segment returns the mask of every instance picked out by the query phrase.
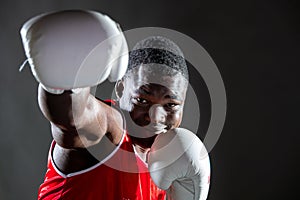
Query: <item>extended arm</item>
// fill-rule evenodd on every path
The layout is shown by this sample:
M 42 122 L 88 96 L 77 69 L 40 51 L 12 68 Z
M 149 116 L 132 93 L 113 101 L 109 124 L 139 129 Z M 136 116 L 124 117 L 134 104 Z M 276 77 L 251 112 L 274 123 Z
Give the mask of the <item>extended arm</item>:
M 25 52 L 33 74 L 40 84 L 38 92 L 39 105 L 45 117 L 50 121 L 53 137 L 57 144 L 53 151 L 53 157 L 57 166 L 65 172 L 73 172 L 87 167 L 96 161 L 87 151 L 91 149 L 96 149 L 101 152 L 105 150 L 103 155 L 96 155 L 98 160 L 106 156 L 105 152 L 110 152 L 120 141 L 122 135 L 123 121 L 120 113 L 116 110 L 95 98 L 90 92 L 89 87 L 94 86 L 101 83 L 105 80 L 115 81 L 121 78 L 126 71 L 128 59 L 128 52 L 126 40 L 118 25 L 106 15 L 92 11 L 75 10 L 73 11 L 63 11 L 43 14 L 35 17 L 27 21 L 23 26 L 21 30 L 21 34 Z M 104 137 L 110 142 L 105 142 Z

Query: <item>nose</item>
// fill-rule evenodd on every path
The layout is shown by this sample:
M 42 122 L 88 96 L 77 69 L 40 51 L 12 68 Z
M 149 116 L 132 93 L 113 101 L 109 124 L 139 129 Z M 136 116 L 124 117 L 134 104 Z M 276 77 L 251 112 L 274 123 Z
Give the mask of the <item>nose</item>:
M 149 110 L 149 116 L 152 124 L 153 123 L 164 123 L 166 120 L 167 113 L 166 112 L 163 107 L 164 106 L 162 106 L 158 104 L 154 104 L 154 106 L 153 104 Z

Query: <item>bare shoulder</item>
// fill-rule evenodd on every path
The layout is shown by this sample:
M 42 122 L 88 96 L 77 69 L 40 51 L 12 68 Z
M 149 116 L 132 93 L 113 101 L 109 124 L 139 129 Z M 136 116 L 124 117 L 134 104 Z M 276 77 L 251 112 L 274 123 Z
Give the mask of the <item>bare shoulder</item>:
M 104 101 L 97 99 L 98 102 L 106 114 L 106 126 L 107 124 L 106 132 L 106 136 L 110 139 L 112 143 L 116 145 L 119 144 L 122 138 L 124 132 L 125 126 L 125 120 L 121 110 L 113 101 Z M 102 119 L 102 115 L 100 111 L 98 114 L 98 119 L 100 120 Z

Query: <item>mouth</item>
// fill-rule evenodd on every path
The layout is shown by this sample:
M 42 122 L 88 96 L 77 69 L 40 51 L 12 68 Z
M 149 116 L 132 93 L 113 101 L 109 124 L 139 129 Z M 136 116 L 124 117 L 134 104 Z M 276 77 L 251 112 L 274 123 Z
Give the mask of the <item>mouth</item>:
M 155 134 L 158 134 L 167 132 L 168 128 L 168 126 L 163 124 L 159 124 L 155 123 L 157 124 L 150 124 L 144 127 L 146 130 Z

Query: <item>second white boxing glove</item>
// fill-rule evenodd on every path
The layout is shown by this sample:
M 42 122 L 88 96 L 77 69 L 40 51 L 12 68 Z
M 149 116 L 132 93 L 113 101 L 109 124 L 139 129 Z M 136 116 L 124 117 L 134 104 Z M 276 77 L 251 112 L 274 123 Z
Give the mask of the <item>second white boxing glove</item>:
M 27 21 L 23 26 L 21 30 L 21 35 L 26 55 L 32 71 L 36 79 L 45 87 L 49 88 L 64 89 L 62 90 L 91 86 L 98 84 L 109 78 L 110 81 L 115 81 L 121 78 L 126 72 L 128 61 L 128 47 L 124 36 L 117 23 L 107 16 L 94 11 L 75 10 L 63 11 L 43 14 L 35 17 Z
M 167 198 L 173 200 L 206 200 L 208 194 L 210 181 L 210 164 L 208 154 L 203 144 L 197 136 L 189 130 L 181 128 L 177 128 L 168 131 L 168 132 L 159 134 L 154 142 L 148 155 L 149 170 L 152 179 L 157 186 L 162 189 L 167 191 Z

